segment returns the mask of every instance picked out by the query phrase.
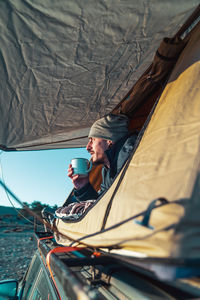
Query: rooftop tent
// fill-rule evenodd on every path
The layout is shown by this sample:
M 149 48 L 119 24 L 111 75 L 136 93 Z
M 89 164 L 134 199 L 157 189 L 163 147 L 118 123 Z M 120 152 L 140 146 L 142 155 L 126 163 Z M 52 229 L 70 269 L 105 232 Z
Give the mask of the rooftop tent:
M 186 46 L 180 56 L 145 130 L 141 140 L 133 156 L 118 176 L 111 188 L 79 222 L 67 223 L 60 220 L 55 221 L 60 232 L 73 239 L 81 241 L 93 247 L 119 248 L 136 253 L 143 257 L 153 257 L 180 260 L 190 260 L 199 259 L 200 239 L 200 224 L 199 220 L 200 204 L 199 200 L 200 194 L 200 183 L 199 179 L 200 169 L 200 160 L 199 156 L 200 148 L 200 61 L 200 22 L 193 31 Z M 67 245 L 71 242 L 59 234 L 56 239 L 60 243 Z M 148 222 L 144 221 L 144 217 L 149 217 Z M 157 199 L 157 203 L 152 202 Z
M 84 146 L 90 125 L 97 119 L 114 109 L 119 102 L 149 65 L 155 52 L 164 36 L 173 36 L 198 4 L 199 0 L 182 0 L 177 3 L 171 0 L 141 1 L 128 0 L 124 1 L 98 0 L 85 2 L 78 0 L 69 1 L 59 0 L 55 2 L 48 0 L 44 2 L 37 0 L 9 0 L 0 2 L 0 87 L 1 93 L 0 110 L 1 114 L 0 123 L 0 148 L 4 150 L 32 150 Z

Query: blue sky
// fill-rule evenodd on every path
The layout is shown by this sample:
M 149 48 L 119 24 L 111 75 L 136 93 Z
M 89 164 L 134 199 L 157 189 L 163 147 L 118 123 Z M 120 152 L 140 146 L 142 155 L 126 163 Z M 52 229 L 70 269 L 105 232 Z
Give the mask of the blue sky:
M 87 152 L 85 148 L 78 148 L 74 149 L 67 149 L 51 150 L 33 151 L 11 152 L 0 152 L 0 178 L 3 179 L 6 185 L 21 201 L 31 203 L 36 200 L 52 206 L 55 204 L 61 206 L 69 194 L 73 187 L 71 181 L 67 176 L 67 172 L 68 166 L 72 158 L 79 157 L 84 157 L 89 159 L 90 156 Z M 0 205 L 11 206 L 6 194 L 2 187 L 0 185 Z M 13 200 L 11 199 L 16 207 L 20 206 Z

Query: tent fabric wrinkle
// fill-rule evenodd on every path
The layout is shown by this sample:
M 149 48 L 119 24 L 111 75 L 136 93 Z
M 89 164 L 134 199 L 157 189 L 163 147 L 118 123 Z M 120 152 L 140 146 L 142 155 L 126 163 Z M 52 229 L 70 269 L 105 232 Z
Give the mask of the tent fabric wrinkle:
M 102 1 L 98 0 L 86 2 L 79 0 L 59 1 L 55 3 L 49 0 L 42 3 L 38 0 L 9 0 L 0 2 L 0 27 L 1 33 L 0 46 L 0 66 L 1 70 L 0 79 L 1 98 L 0 107 L 1 113 L 0 144 L 4 150 L 30 150 L 73 147 L 82 147 L 86 145 L 86 139 L 82 136 L 87 136 L 90 127 L 95 120 L 112 111 L 149 65 L 155 52 L 164 36 L 173 36 L 197 5 L 197 0 L 181 0 L 181 6 L 171 0 L 163 1 L 159 0 L 142 2 L 131 0 L 114 2 L 110 0 Z M 76 139 L 72 141 L 73 135 Z

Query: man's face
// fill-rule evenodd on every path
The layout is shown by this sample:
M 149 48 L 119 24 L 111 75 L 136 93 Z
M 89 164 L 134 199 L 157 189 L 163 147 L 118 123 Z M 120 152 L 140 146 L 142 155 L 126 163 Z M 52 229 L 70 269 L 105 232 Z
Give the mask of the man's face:
M 91 154 L 92 158 L 92 163 L 95 164 L 105 164 L 107 160 L 107 156 L 106 156 L 105 152 L 109 147 L 112 143 L 113 142 L 100 138 L 89 138 L 89 141 L 86 147 L 87 151 Z

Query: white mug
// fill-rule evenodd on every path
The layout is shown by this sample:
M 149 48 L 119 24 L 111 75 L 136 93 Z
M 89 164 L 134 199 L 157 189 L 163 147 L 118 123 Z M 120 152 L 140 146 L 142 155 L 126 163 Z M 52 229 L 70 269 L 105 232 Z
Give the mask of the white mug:
M 87 160 L 88 159 L 82 158 L 74 158 L 73 160 L 72 158 L 71 164 L 73 169 L 73 173 L 74 175 L 76 174 L 80 175 L 85 176 L 89 173 L 92 167 L 92 163 Z

